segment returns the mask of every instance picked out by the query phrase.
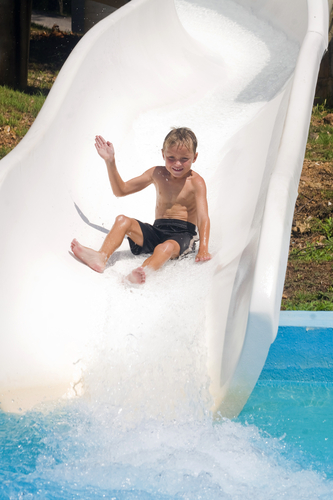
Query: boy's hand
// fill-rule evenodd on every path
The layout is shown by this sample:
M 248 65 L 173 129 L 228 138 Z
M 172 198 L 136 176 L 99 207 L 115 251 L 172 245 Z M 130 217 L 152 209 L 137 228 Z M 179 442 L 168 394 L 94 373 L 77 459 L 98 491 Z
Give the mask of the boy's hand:
M 199 250 L 196 256 L 195 261 L 196 262 L 202 262 L 210 260 L 212 257 L 210 253 L 208 251 L 202 250 L 199 249 Z
M 109 141 L 105 141 L 105 139 L 101 136 L 96 136 L 95 141 L 95 146 L 98 153 L 105 161 L 109 161 L 113 162 L 115 158 L 115 155 L 113 145 Z

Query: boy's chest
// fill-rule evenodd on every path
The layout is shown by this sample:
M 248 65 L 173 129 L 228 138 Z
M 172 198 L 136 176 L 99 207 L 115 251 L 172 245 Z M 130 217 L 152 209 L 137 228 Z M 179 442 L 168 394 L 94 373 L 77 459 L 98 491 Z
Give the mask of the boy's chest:
M 164 178 L 166 179 L 161 180 L 156 187 L 157 189 L 157 195 L 160 200 L 166 203 L 171 204 L 179 204 L 186 205 L 191 204 L 194 198 L 194 195 L 191 183 L 192 182 L 187 179 L 179 183 L 170 182 L 168 178 Z

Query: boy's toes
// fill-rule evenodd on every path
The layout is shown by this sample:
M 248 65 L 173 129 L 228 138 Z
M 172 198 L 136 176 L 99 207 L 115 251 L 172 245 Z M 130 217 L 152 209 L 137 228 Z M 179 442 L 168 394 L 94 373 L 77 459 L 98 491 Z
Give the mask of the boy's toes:
M 140 268 L 135 269 L 127 276 L 127 280 L 132 283 L 137 284 L 144 284 L 146 280 L 146 277 L 145 272 L 143 267 L 138 267 Z

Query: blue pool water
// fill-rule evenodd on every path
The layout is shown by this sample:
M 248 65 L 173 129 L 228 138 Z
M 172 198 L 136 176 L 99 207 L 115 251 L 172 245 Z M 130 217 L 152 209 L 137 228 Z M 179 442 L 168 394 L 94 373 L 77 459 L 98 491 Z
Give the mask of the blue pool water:
M 241 422 L 254 424 L 262 431 L 273 437 L 280 438 L 288 445 L 284 454 L 290 457 L 303 468 L 311 468 L 325 474 L 329 478 L 333 479 L 333 424 L 332 420 L 333 400 L 333 384 L 323 382 L 315 383 L 291 381 L 272 381 L 260 380 L 256 387 L 238 420 Z
M 105 398 L 103 402 L 80 400 L 59 404 L 42 412 L 32 412 L 22 415 L 0 413 L 0 499 L 100 499 L 201 499 L 264 500 L 284 498 L 293 499 L 333 499 L 332 411 L 333 407 L 332 376 L 333 328 L 280 326 L 277 340 L 272 347 L 262 374 L 255 389 L 240 416 L 233 421 L 214 422 L 209 413 L 197 411 L 198 401 L 193 402 L 193 418 L 187 411 L 172 419 L 163 420 L 163 415 L 136 414 L 136 421 L 123 418 L 121 408 L 112 405 L 112 401 Z
M 288 444 L 287 453 L 303 467 L 310 467 L 324 474 L 329 478 L 333 478 L 333 318 L 331 313 L 284 313 L 284 326 L 280 326 L 277 341 L 272 345 L 264 368 L 252 394 L 238 419 L 242 423 L 251 423 L 270 435 L 278 438 L 282 437 L 284 442 Z

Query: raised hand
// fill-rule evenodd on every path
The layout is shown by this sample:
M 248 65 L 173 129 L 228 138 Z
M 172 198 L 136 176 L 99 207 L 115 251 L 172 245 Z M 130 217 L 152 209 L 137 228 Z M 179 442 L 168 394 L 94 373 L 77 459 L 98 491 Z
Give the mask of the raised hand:
M 95 141 L 95 146 L 98 153 L 105 161 L 109 161 L 113 162 L 115 158 L 115 154 L 113 144 L 108 141 L 107 141 L 101 136 L 96 136 Z

